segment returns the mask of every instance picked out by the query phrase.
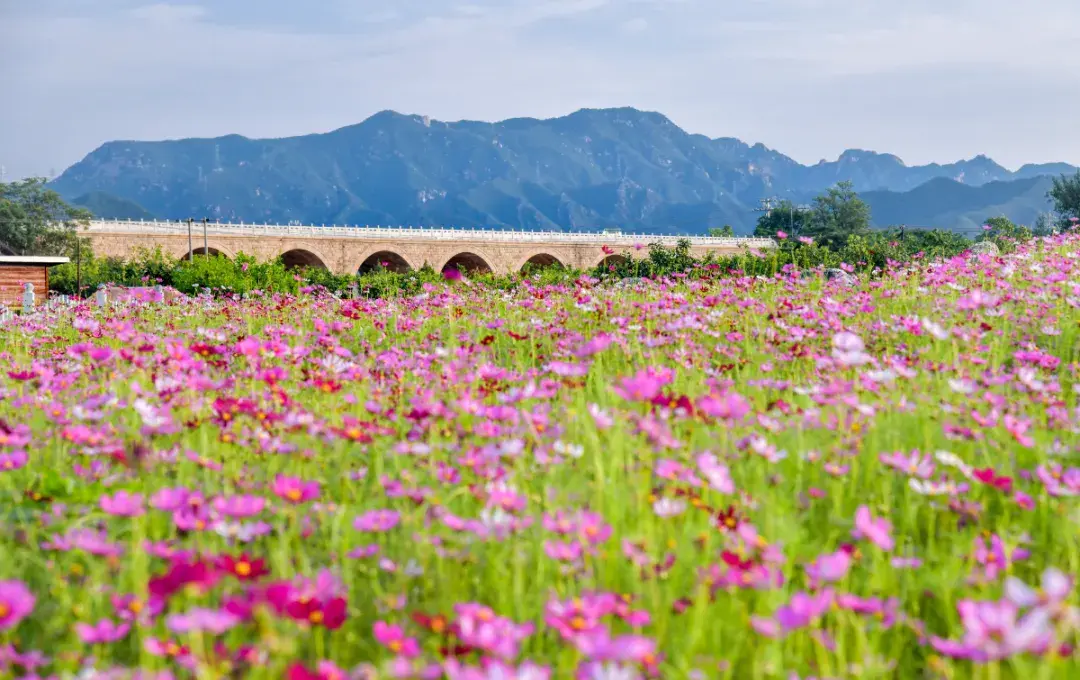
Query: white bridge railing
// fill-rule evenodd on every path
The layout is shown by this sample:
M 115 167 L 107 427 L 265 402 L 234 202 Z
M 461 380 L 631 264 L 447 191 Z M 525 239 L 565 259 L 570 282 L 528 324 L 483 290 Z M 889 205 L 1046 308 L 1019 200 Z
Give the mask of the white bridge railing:
M 477 240 L 513 243 L 524 242 L 615 245 L 631 245 L 657 243 L 672 245 L 685 238 L 696 246 L 763 249 L 774 247 L 776 242 L 768 238 L 754 238 L 695 236 L 680 236 L 649 234 L 558 232 L 554 231 L 516 231 L 492 229 L 419 228 L 409 227 L 309 226 L 238 224 L 213 222 L 206 225 L 206 234 L 217 236 L 351 238 L 453 241 L 458 240 Z M 117 220 L 92 220 L 86 230 L 90 233 L 157 234 L 187 235 L 188 222 Z M 193 237 L 203 235 L 203 223 L 195 222 L 190 226 Z

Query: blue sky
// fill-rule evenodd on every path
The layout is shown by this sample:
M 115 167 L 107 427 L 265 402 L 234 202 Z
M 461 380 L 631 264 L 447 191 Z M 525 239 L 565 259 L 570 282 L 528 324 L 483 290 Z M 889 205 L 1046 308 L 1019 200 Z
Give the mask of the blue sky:
M 1079 0 L 537 0 L 472 0 L 468 2 L 337 0 L 206 0 L 202 3 L 152 3 L 127 0 L 0 0 L 0 160 L 9 178 L 60 171 L 111 139 L 156 139 L 240 133 L 255 138 L 325 131 L 357 122 L 384 108 L 445 120 L 559 116 L 580 108 L 629 105 L 662 112 L 688 131 L 765 143 L 805 163 L 835 157 L 847 147 L 893 152 L 909 163 L 945 162 L 985 153 L 1007 166 L 1060 159 L 1080 165 Z

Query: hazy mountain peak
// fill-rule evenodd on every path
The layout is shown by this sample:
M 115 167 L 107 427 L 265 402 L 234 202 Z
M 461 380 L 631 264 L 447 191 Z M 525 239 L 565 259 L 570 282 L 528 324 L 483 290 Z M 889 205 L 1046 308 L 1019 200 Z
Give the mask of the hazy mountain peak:
M 895 155 L 849 148 L 838 159 L 805 166 L 763 144 L 687 133 L 661 113 L 623 107 L 581 110 L 552 119 L 515 118 L 496 123 L 473 121 L 441 122 L 423 115 L 386 110 L 330 134 L 255 141 L 234 134 L 214 140 L 107 143 L 64 172 L 52 185 L 66 197 L 83 197 L 103 211 L 138 212 L 132 201 L 161 219 L 203 213 L 223 220 L 479 226 L 526 229 L 597 229 L 617 225 L 632 231 L 660 233 L 699 233 L 726 222 L 744 234 L 752 229 L 760 199 L 778 196 L 804 202 L 840 181 L 851 180 L 859 192 L 904 192 L 937 178 L 951 178 L 973 187 L 1060 172 L 1065 164 L 1028 165 L 1013 174 L 984 156 L 947 165 L 907 166 Z M 944 197 L 937 212 L 946 222 L 956 201 L 992 201 L 1005 195 L 1005 189 L 992 187 L 973 198 L 950 184 L 930 185 Z M 1006 202 L 1021 200 L 1028 190 L 1018 184 Z

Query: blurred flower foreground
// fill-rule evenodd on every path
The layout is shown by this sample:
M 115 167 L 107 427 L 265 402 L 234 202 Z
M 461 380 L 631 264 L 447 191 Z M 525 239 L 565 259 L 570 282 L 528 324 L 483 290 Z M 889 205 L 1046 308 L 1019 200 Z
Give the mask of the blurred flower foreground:
M 462 279 L 428 284 L 420 295 L 378 301 L 262 294 L 66 306 L 0 320 L 0 676 L 75 678 L 444 678 L 470 680 L 685 678 L 1076 678 L 1080 555 L 1080 382 L 1080 238 L 1061 236 L 1030 241 L 1007 255 L 970 255 L 851 281 L 791 270 L 775 277 L 671 278 L 616 287 L 585 277 L 564 285 L 524 285 L 509 293 Z

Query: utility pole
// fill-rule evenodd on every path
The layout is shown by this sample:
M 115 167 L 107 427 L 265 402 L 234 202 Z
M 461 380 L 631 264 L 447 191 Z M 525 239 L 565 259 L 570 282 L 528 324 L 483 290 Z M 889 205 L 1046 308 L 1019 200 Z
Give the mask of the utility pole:
M 770 217 L 773 209 L 774 208 L 773 203 L 776 199 L 772 197 L 767 197 L 760 200 L 761 207 L 753 209 L 752 212 L 763 213 L 765 217 Z
M 76 233 L 76 262 L 77 274 L 76 272 L 77 279 L 76 294 L 75 296 L 78 300 L 81 296 L 81 239 Z
M 193 263 L 192 229 L 193 219 L 189 217 L 188 221 L 188 233 L 189 255 L 189 263 Z

